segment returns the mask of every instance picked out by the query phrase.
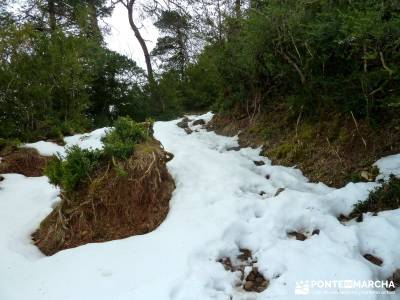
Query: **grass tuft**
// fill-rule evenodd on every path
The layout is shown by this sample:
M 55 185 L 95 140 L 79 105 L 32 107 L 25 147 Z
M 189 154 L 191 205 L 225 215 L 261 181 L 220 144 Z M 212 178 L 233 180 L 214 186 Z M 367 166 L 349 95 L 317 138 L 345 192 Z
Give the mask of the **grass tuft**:
M 389 181 L 384 183 L 381 187 L 379 187 L 370 193 L 369 198 L 365 201 L 359 201 L 356 205 L 355 203 L 353 211 L 350 215 L 356 216 L 368 212 L 372 212 L 376 213 L 380 211 L 388 210 L 392 210 L 400 208 L 400 179 L 391 174 Z

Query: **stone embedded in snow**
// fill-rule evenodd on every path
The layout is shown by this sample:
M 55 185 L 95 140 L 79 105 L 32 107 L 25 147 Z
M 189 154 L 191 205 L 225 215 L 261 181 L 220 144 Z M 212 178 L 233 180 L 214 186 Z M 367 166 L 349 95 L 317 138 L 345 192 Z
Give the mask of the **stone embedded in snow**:
M 177 123 L 177 126 L 184 129 L 189 127 L 189 122 L 191 121 L 188 117 L 184 117 L 181 121 Z
M 284 191 L 285 191 L 285 188 L 279 188 L 276 192 L 274 196 L 276 197 L 277 196 Z
M 261 166 L 265 165 L 265 162 L 260 160 L 261 161 L 253 161 L 253 163 L 257 166 Z
M 320 234 L 320 230 L 318 229 L 314 229 L 312 233 L 312 235 L 319 235 Z
M 259 272 L 257 267 L 253 267 L 251 271 L 247 276 L 243 287 L 244 290 L 250 292 L 255 292 L 260 293 L 264 291 L 268 287 L 269 283 L 269 281 L 265 279 L 263 275 Z
M 378 266 L 381 266 L 383 263 L 382 259 L 379 258 L 373 255 L 369 254 L 365 254 L 364 257 L 366 259 L 372 263 Z
M 206 124 L 205 120 L 201 119 L 198 119 L 192 122 L 192 126 L 204 125 Z
M 297 240 L 301 241 L 305 241 L 307 238 L 308 237 L 304 234 L 300 232 L 292 231 L 294 232 L 289 232 L 288 235 L 289 237 L 293 237 Z

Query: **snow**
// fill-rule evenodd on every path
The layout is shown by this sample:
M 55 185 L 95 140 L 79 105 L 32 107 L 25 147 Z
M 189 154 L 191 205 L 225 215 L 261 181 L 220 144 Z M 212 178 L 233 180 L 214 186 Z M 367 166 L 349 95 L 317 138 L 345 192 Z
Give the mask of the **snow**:
M 393 155 L 382 158 L 375 163 L 375 164 L 379 169 L 381 175 L 380 178 L 384 178 L 386 179 L 388 178 L 390 174 L 392 174 L 396 176 L 400 176 L 400 154 L 395 154 L 397 155 Z
M 37 150 L 41 155 L 46 156 L 50 156 L 58 154 L 65 157 L 66 150 L 72 146 L 76 145 L 83 149 L 92 149 L 94 150 L 103 148 L 103 143 L 102 145 L 101 139 L 106 133 L 110 128 L 107 127 L 98 129 L 86 134 L 78 134 L 73 136 L 65 137 L 64 140 L 65 145 L 63 146 L 57 145 L 56 143 L 50 142 L 41 141 L 33 143 L 29 143 L 22 146 L 22 147 L 27 148 L 32 148 Z
M 176 125 L 180 120 L 154 123 L 155 136 L 174 157 L 167 165 L 176 183 L 167 218 L 158 229 L 148 234 L 105 243 L 91 244 L 60 252 L 50 257 L 43 257 L 30 241 L 29 237 L 57 199 L 58 190 L 49 184 L 46 177 L 30 178 L 8 173 L 0 184 L 0 299 L 10 300 L 19 299 L 91 299 L 196 300 L 299 299 L 294 293 L 297 281 L 316 280 L 385 280 L 400 266 L 400 209 L 382 212 L 375 216 L 365 213 L 363 222 L 340 223 L 337 218 L 341 214 L 348 214 L 354 204 L 367 198 L 369 193 L 378 183 L 351 183 L 340 189 L 331 188 L 321 183 L 310 183 L 298 169 L 272 165 L 267 158 L 259 156 L 260 149 L 227 150 L 238 145 L 237 137 L 223 137 L 188 123 L 194 132 L 189 135 Z M 270 280 L 270 286 L 261 294 L 247 293 L 234 286 L 240 274 L 227 271 L 216 260 L 227 255 L 234 260 L 240 248 L 251 249 L 261 273 Z M 67 145 L 77 144 L 82 147 L 101 147 L 101 138 L 106 128 L 87 134 L 66 138 Z M 330 294 L 323 295 L 324 299 L 352 300 L 399 299 L 398 295 L 378 294 L 349 295 Z M 395 156 L 382 159 L 376 163 L 383 174 L 400 172 L 399 158 Z M 310 237 L 303 242 L 288 237 L 286 233 L 295 230 L 307 233 Z M 56 146 L 37 142 L 34 147 L 43 153 L 54 153 Z M 380 268 L 362 257 L 367 253 L 380 257 L 384 262 Z M 191 120 L 203 118 L 208 121 L 213 117 L 211 113 L 201 116 L 190 116 Z M 322 299 L 320 295 L 309 294 L 305 299 Z M 252 161 L 264 161 L 266 165 L 256 166 Z M 320 229 L 320 234 L 311 236 L 313 229 Z M 277 189 L 285 189 L 275 197 Z M 373 291 L 364 289 L 357 292 Z
M 24 148 L 31 148 L 36 149 L 39 153 L 40 154 L 44 156 L 50 156 L 54 155 L 58 153 L 62 154 L 66 154 L 65 153 L 64 147 L 56 144 L 52 142 L 40 141 L 33 143 L 28 143 L 24 145 L 21 146 Z

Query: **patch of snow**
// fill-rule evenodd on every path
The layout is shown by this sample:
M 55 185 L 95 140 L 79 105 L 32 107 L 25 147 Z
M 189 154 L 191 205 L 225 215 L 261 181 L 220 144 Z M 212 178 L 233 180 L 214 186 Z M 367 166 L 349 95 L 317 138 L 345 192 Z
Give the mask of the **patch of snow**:
M 65 148 L 62 146 L 55 144 L 57 143 L 42 141 L 37 141 L 39 142 L 32 143 L 28 143 L 21 146 L 21 147 L 26 148 L 32 148 L 37 150 L 38 151 L 40 155 L 47 156 L 51 156 L 56 154 L 59 153 L 62 155 L 66 154 L 65 153 Z
M 272 165 L 268 159 L 260 156 L 260 149 L 241 149 L 235 152 L 228 149 L 238 145 L 237 137 L 222 137 L 199 127 L 190 135 L 176 125 L 180 121 L 155 122 L 155 136 L 174 157 L 167 165 L 176 183 L 169 214 L 159 228 L 148 234 L 111 242 L 91 244 L 60 252 L 50 257 L 41 256 L 28 237 L 57 199 L 57 191 L 44 177 L 35 179 L 8 174 L 0 187 L 0 299 L 14 300 L 19 299 L 92 299 L 197 300 L 299 299 L 295 294 L 296 282 L 310 280 L 385 280 L 400 266 L 400 210 L 382 212 L 375 216 L 364 213 L 364 221 L 343 224 L 336 218 L 341 214 L 348 214 L 357 201 L 367 199 L 368 192 L 379 183 L 351 183 L 340 189 L 331 188 L 321 183 L 310 183 L 298 169 Z M 271 281 L 269 287 L 260 294 L 248 293 L 236 286 L 240 274 L 226 271 L 217 259 L 228 256 L 235 260 L 240 248 L 249 248 L 256 259 L 259 272 Z M 348 300 L 399 299 L 398 295 L 378 295 L 372 294 L 325 294 L 323 299 Z M 67 139 L 69 144 L 95 145 L 106 129 L 102 129 L 95 134 L 91 133 L 93 141 L 84 144 L 84 135 Z M 287 237 L 289 231 L 301 231 L 309 237 L 304 242 Z M 381 267 L 372 264 L 363 257 L 367 252 L 384 260 Z M 309 294 L 303 298 L 321 300 L 321 295 Z M 393 167 L 392 162 L 386 161 L 384 172 Z M 195 116 L 209 121 L 213 115 Z M 266 165 L 256 166 L 253 161 L 263 161 Z M 315 229 L 321 230 L 317 236 L 309 234 Z M 370 288 L 357 292 L 373 292 Z M 343 293 L 349 289 L 337 289 Z
M 380 177 L 379 175 L 378 179 L 382 178 L 387 180 L 391 173 L 392 174 L 396 176 L 400 176 L 400 154 L 396 154 L 379 159 L 374 165 L 378 167 L 380 172 Z
M 41 155 L 46 156 L 50 156 L 58 154 L 65 157 L 66 150 L 72 146 L 76 145 L 83 149 L 92 149 L 94 150 L 103 148 L 103 144 L 100 139 L 105 136 L 106 132 L 111 128 L 106 127 L 98 129 L 86 134 L 79 134 L 67 137 L 64 138 L 65 146 L 60 146 L 55 143 L 51 142 L 41 141 L 33 143 L 24 144 L 22 147 L 27 148 L 32 148 L 37 150 Z

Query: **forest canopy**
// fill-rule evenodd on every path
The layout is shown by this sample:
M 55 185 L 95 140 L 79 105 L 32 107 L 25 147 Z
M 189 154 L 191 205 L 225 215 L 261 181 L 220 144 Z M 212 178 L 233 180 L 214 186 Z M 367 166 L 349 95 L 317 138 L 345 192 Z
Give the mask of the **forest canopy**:
M 276 105 L 284 106 L 291 115 L 301 114 L 311 118 L 321 118 L 326 112 L 350 113 L 373 124 L 398 116 L 400 111 L 400 2 L 393 0 L 340 0 L 291 1 L 287 0 L 203 0 L 147 1 L 144 5 L 132 0 L 111 1 L 101 0 L 28 0 L 19 10 L 12 9 L 11 1 L 3 1 L 0 8 L 0 137 L 4 139 L 34 140 L 40 138 L 56 138 L 95 127 L 108 125 L 118 116 L 129 116 L 139 121 L 152 117 L 160 119 L 172 118 L 184 112 L 210 110 L 232 113 L 245 113 L 250 117 Z M 126 23 L 130 22 L 133 32 L 126 39 L 140 38 L 140 26 L 127 16 L 134 10 L 140 10 L 143 15 L 153 21 L 160 34 L 154 49 L 149 52 L 142 37 L 142 48 L 150 63 L 144 71 L 132 59 L 108 49 L 104 41 L 107 30 L 99 25 L 101 20 L 111 15 L 116 4 L 127 7 Z

